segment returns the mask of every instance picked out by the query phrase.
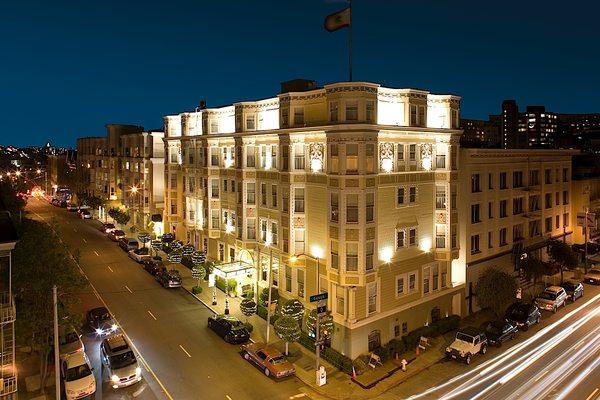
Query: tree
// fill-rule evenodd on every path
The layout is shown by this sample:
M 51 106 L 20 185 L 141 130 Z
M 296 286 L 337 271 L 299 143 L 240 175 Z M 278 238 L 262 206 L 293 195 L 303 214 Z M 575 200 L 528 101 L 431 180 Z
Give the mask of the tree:
M 548 250 L 548 254 L 552 262 L 556 264 L 560 268 L 561 282 L 565 281 L 564 280 L 564 269 L 570 269 L 575 268 L 578 264 L 577 257 L 576 255 L 568 244 L 561 241 L 555 240 L 549 241 Z M 585 272 L 587 273 L 587 267 Z
M 275 332 L 279 338 L 285 341 L 286 345 L 286 349 L 285 354 L 288 355 L 289 353 L 289 343 L 297 341 L 300 337 L 301 331 L 296 319 L 293 317 L 288 315 L 284 315 L 279 318 L 275 321 L 274 328 Z
M 248 317 L 249 317 L 256 313 L 257 309 L 257 305 L 255 301 L 251 298 L 244 298 L 240 303 L 240 310 L 242 314 L 246 316 L 246 322 L 248 322 Z
M 269 298 L 269 290 L 268 288 L 264 288 L 261 293 L 260 298 L 261 301 L 264 306 L 268 306 L 267 305 Z M 276 304 L 279 298 L 279 293 L 277 288 L 272 287 L 271 290 L 271 302 Z
M 127 213 L 120 210 L 116 208 L 112 208 L 108 210 L 108 215 L 115 220 L 118 224 L 122 225 L 126 225 L 129 221 L 130 217 Z
M 479 278 L 477 282 L 476 289 L 477 302 L 481 308 L 488 308 L 498 316 L 504 313 L 509 305 L 515 301 L 516 293 L 518 286 L 515 278 L 509 274 L 496 268 L 490 268 L 483 273 Z
M 17 215 L 23 210 L 25 206 L 25 202 L 22 197 L 18 196 L 16 191 L 13 185 L 9 181 L 5 180 L 0 180 L 0 204 L 3 204 L 7 211 L 11 212 L 12 214 Z
M 333 332 L 334 325 L 333 322 L 333 318 L 329 310 L 325 315 L 321 316 L 319 326 L 319 333 L 322 338 L 330 338 Z M 316 323 L 317 313 L 315 308 L 308 313 L 306 320 L 306 325 L 309 332 L 316 336 Z
M 192 268 L 192 276 L 196 278 L 197 279 L 197 283 L 196 287 L 200 288 L 200 283 L 202 279 L 206 276 L 206 270 L 203 266 L 194 264 L 196 265 Z
M 538 279 L 544 275 L 546 271 L 546 267 L 543 262 L 535 257 L 529 256 L 521 261 L 520 265 L 523 270 L 525 277 L 529 280 L 533 280 L 534 285 L 536 284 Z
M 89 197 L 85 198 L 84 203 L 91 207 L 93 209 L 97 209 L 105 204 L 105 200 L 97 196 L 87 196 Z
M 44 223 L 24 218 L 19 228 L 20 240 L 17 244 L 13 253 L 14 264 L 13 269 L 13 282 L 14 292 L 19 313 L 16 324 L 17 333 L 16 338 L 19 343 L 31 347 L 39 356 L 39 368 L 42 392 L 44 391 L 47 374 L 48 358 L 53 346 L 53 312 L 52 289 L 55 284 L 58 288 L 59 306 L 59 321 L 66 321 L 73 326 L 80 326 L 80 315 L 71 311 L 78 298 L 76 291 L 86 286 L 85 280 L 78 270 L 75 258 L 73 258 L 51 228 Z
M 290 316 L 294 318 L 297 322 L 299 326 L 301 326 L 304 313 L 304 306 L 299 300 L 295 299 L 290 299 L 285 302 L 282 306 L 280 312 L 282 316 Z

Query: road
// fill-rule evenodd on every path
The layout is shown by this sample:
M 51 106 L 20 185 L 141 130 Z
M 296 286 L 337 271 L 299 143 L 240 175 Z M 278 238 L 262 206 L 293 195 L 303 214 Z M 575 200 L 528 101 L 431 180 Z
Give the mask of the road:
M 135 399 L 219 399 L 234 400 L 257 399 L 288 399 L 292 396 L 301 397 L 302 382 L 295 378 L 277 382 L 268 378 L 241 358 L 237 347 L 226 343 L 206 327 L 207 318 L 213 313 L 184 291 L 179 289 L 164 289 L 147 273 L 95 227 L 91 222 L 78 219 L 76 214 L 50 205 L 43 200 L 31 197 L 26 207 L 31 217 L 49 222 L 55 221 L 54 228 L 66 244 L 74 251 L 79 250 L 81 268 L 99 296 L 92 292 L 82 293 L 82 300 L 85 305 L 96 306 L 105 303 L 133 344 L 144 365 L 142 383 L 123 390 L 113 391 L 106 382 L 99 390 L 96 398 Z M 98 359 L 98 340 L 91 335 L 85 335 L 86 350 L 93 360 L 97 378 L 101 370 Z
M 600 308 L 600 294 L 595 293 L 581 299 L 566 310 L 561 310 L 554 321 L 522 342 L 511 347 L 497 356 L 476 366 L 466 372 L 411 398 L 416 399 L 505 399 L 510 400 L 533 399 L 568 399 L 594 400 L 600 398 Z

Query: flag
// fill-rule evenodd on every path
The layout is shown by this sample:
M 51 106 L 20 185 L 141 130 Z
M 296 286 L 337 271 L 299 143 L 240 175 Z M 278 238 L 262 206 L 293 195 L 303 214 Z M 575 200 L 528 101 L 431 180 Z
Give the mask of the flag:
M 351 24 L 351 8 L 349 7 L 327 16 L 324 22 L 324 27 L 329 33 L 348 26 Z

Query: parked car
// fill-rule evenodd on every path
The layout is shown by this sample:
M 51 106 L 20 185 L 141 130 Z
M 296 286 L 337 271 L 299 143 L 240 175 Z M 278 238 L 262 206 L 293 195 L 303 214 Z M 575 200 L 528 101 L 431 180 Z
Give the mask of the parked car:
M 588 270 L 588 271 L 584 276 L 584 282 L 591 284 L 598 285 L 600 284 L 600 269 L 595 268 Z
M 164 269 L 166 269 L 162 260 L 160 257 L 154 257 L 151 259 L 147 259 L 142 262 L 144 266 L 144 269 L 152 275 L 154 276 Z
M 104 339 L 100 347 L 100 356 L 103 368 L 107 369 L 111 384 L 114 389 L 125 387 L 136 383 L 141 380 L 141 369 L 138 364 L 136 357 L 129 343 L 123 335 L 115 335 L 108 338 Z
M 588 242 L 587 245 L 587 252 L 588 256 L 591 255 L 597 254 L 600 250 L 600 245 L 596 243 Z M 581 252 L 581 253 L 585 252 L 585 243 L 583 244 L 574 244 L 572 247 L 573 250 L 577 252 Z
M 118 243 L 119 247 L 125 251 L 135 250 L 139 248 L 139 245 L 136 239 L 124 237 L 123 237 L 119 239 Z
M 129 250 L 128 255 L 129 253 L 129 257 L 136 261 L 136 262 L 141 263 L 146 259 L 150 258 L 150 252 L 148 248 L 144 247 L 136 249 L 132 250 Z
M 242 346 L 242 354 L 245 359 L 255 364 L 258 368 L 262 370 L 266 376 L 272 376 L 276 378 L 281 378 L 295 375 L 295 367 L 288 361 L 287 361 L 283 354 L 273 347 L 265 344 L 257 342 Z
M 92 216 L 91 215 L 90 211 L 86 210 L 82 210 L 79 214 L 79 217 L 82 219 L 91 219 Z
M 105 335 L 116 332 L 118 330 L 118 326 L 109 312 L 105 307 L 99 307 L 92 309 L 87 312 L 86 320 L 89 326 L 94 330 L 96 334 L 100 336 Z
M 489 345 L 493 345 L 501 348 L 502 343 L 508 340 L 514 339 L 518 330 L 517 325 L 507 321 L 500 320 L 496 320 L 490 322 L 486 328 L 485 333 L 488 340 Z
M 126 237 L 126 235 L 124 231 L 117 229 L 113 229 L 115 230 L 110 231 L 107 236 L 113 241 L 115 241 L 115 242 L 122 238 Z
M 59 353 L 61 357 L 65 357 L 73 353 L 80 352 L 84 352 L 85 348 L 83 343 L 81 339 L 81 335 L 76 331 L 72 328 L 68 328 L 60 325 L 59 330 Z
M 215 314 L 208 318 L 208 327 L 216 333 L 228 343 L 237 344 L 248 342 L 250 336 L 249 332 L 243 323 L 236 318 L 230 315 Z
M 72 400 L 81 399 L 85 397 L 93 395 L 96 391 L 96 381 L 91 367 L 89 361 L 85 352 L 77 352 L 68 355 L 62 360 L 60 370 L 61 378 L 63 383 L 66 400 Z
M 565 290 L 568 299 L 572 302 L 576 301 L 579 298 L 583 296 L 584 289 L 582 284 L 583 283 L 571 280 L 563 282 L 562 286 Z
M 519 330 L 527 331 L 530 326 L 534 324 L 539 324 L 541 316 L 541 313 L 539 309 L 535 304 L 519 302 L 517 302 L 509 307 L 505 315 L 505 319 L 510 322 L 516 324 Z
M 157 281 L 165 288 L 176 288 L 181 287 L 182 283 L 182 279 L 180 274 L 178 270 L 174 269 L 168 270 L 164 269 L 159 271 L 156 276 Z
M 555 313 L 559 307 L 563 307 L 566 305 L 567 295 L 565 291 L 562 287 L 556 286 L 549 286 L 537 296 L 534 302 L 541 310 L 551 311 Z
M 84 211 L 90 209 L 90 207 L 86 205 L 82 205 L 77 208 L 77 213 L 80 214 Z
M 68 203 L 66 207 L 66 210 L 70 212 L 74 212 L 77 211 L 78 206 L 77 205 L 73 203 Z
M 486 333 L 474 327 L 466 327 L 457 331 L 455 338 L 451 345 L 446 348 L 446 356 L 450 358 L 464 360 L 467 365 L 471 363 L 472 356 L 479 353 L 484 354 L 487 352 L 487 340 Z
M 106 234 L 107 234 L 113 230 L 117 229 L 116 228 L 114 224 L 110 223 L 105 223 L 101 225 L 100 230 L 102 232 Z

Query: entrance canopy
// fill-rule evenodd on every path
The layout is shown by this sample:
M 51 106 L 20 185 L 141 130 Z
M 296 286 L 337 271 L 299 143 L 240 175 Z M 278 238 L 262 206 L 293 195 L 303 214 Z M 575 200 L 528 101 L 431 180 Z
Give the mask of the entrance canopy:
M 235 278 L 246 275 L 254 275 L 256 268 L 251 264 L 241 260 L 217 265 L 214 266 L 213 273 L 217 276 L 219 276 L 225 279 Z

